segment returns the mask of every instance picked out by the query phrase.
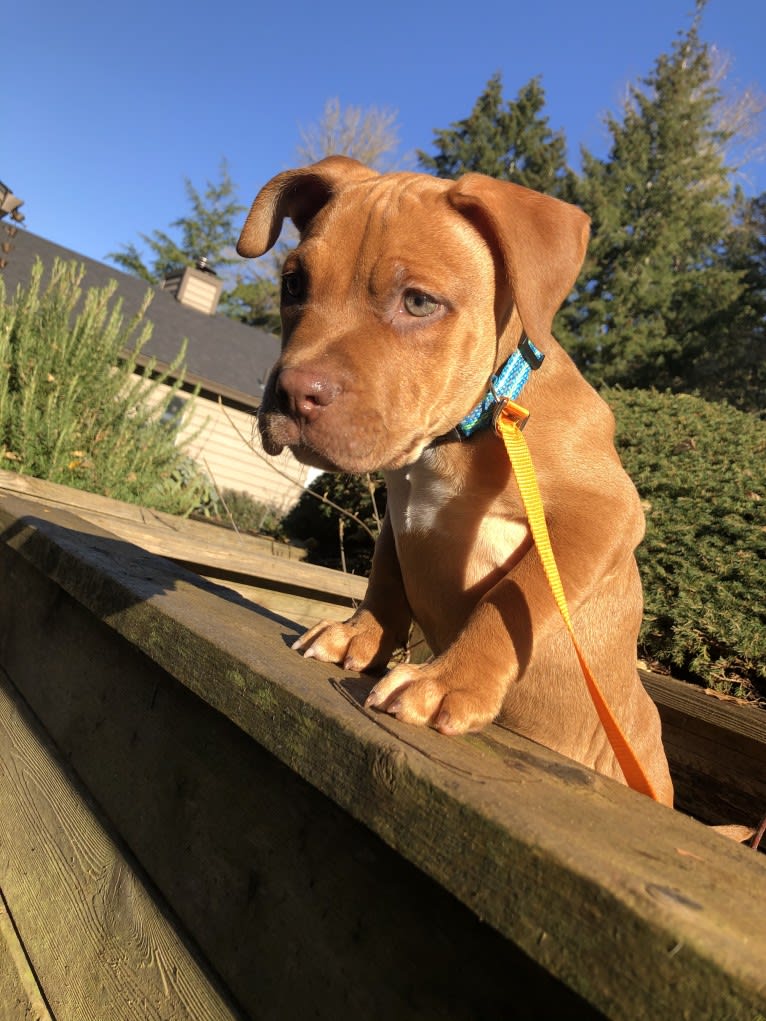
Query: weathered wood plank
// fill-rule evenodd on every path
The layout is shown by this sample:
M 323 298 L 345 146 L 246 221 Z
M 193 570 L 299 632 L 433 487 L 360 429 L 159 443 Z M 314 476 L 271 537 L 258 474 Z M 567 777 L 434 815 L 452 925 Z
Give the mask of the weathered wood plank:
M 211 533 L 205 538 L 195 537 L 193 542 L 186 536 L 148 524 L 136 525 L 121 521 L 117 522 L 91 513 L 80 514 L 80 516 L 149 551 L 181 563 L 205 577 L 246 581 L 250 578 L 263 586 L 278 587 L 281 591 L 312 595 L 322 599 L 350 606 L 355 598 L 361 598 L 366 588 L 365 579 L 319 566 L 239 549 L 235 538 L 226 549 L 215 541 L 221 533 L 215 527 L 197 523 Z
M 351 606 L 325 602 L 317 598 L 282 592 L 276 589 L 262 588 L 252 584 L 245 584 L 229 579 L 218 580 L 202 575 L 228 589 L 239 594 L 245 599 L 282 617 L 301 628 L 310 628 L 322 620 L 346 620 L 352 612 Z
M 296 560 L 289 565 L 285 560 L 248 547 L 247 536 L 237 537 L 208 524 L 188 521 L 90 494 L 64 487 L 0 471 L 0 500 L 12 495 L 15 486 L 23 496 L 42 508 L 41 513 L 48 513 L 47 507 L 62 507 L 77 513 L 81 518 L 148 551 L 171 559 L 199 575 L 227 588 L 266 609 L 297 623 L 302 628 L 309 628 L 323 619 L 345 620 L 363 596 L 367 580 Z M 52 502 L 46 498 L 50 490 L 55 498 Z M 216 551 L 216 543 L 224 544 Z
M 90 515 L 104 519 L 97 522 L 108 528 L 107 521 L 132 523 L 137 526 L 153 526 L 203 544 L 220 545 L 224 548 L 243 549 L 289 559 L 304 559 L 305 551 L 299 547 L 265 537 L 241 534 L 194 519 L 176 516 L 122 501 L 14 472 L 0 470 L 0 492 L 15 494 L 25 498 L 68 509 L 85 517 Z
M 378 1021 L 475 1021 L 479 1017 L 536 1020 L 599 1021 L 602 1017 L 401 856 L 122 639 L 22 561 L 25 604 L 20 612 L 9 611 L 0 588 L 0 656 L 95 798 L 101 804 L 248 1015 L 259 1020 L 369 1018 Z M 18 561 L 6 571 L 15 587 L 22 582 Z M 535 1007 L 518 1006 L 519 987 Z
M 0 814 L 4 820 L 0 859 L 0 882 L 30 960 L 58 1021 L 101 1021 L 105 1018 L 165 1019 L 180 1018 L 232 1021 L 236 1015 L 220 996 L 145 887 L 139 876 L 94 814 L 6 678 L 0 672 Z
M 759 919 L 766 897 L 766 872 L 762 857 L 728 842 L 703 826 L 497 727 L 471 738 L 453 741 L 367 713 L 361 705 L 364 682 L 285 653 L 286 631 L 246 607 L 220 598 L 178 568 L 150 557 L 64 513 L 42 517 L 11 497 L 0 505 L 0 523 L 11 563 L 30 563 L 186 686 L 447 889 L 516 946 L 612 1018 L 704 1017 L 745 1018 L 766 1012 L 766 945 Z
M 0 469 L 0 491 L 18 495 L 25 498 L 68 509 L 89 519 L 89 515 L 103 519 L 96 522 L 108 528 L 107 521 L 132 523 L 136 526 L 148 525 L 205 544 L 220 545 L 225 549 L 253 551 L 287 559 L 302 560 L 306 554 L 302 548 L 266 537 L 242 534 L 198 520 L 169 514 L 122 501 L 14 472 Z
M 53 1021 L 43 995 L 10 916 L 5 899 L 0 890 L 0 1021 Z
M 641 670 L 641 674 L 645 687 L 657 705 L 662 719 L 663 737 L 678 792 L 677 807 L 711 825 L 741 825 L 755 827 L 766 812 L 766 713 L 758 707 L 717 698 L 700 688 Z
M 183 564 L 202 576 L 238 585 L 253 585 L 263 590 L 298 597 L 298 607 L 310 600 L 322 604 L 317 611 L 309 615 L 299 611 L 306 618 L 321 619 L 324 603 L 343 607 L 329 614 L 341 620 L 363 596 L 366 588 L 366 579 L 286 557 L 281 552 L 292 548 L 273 541 L 235 533 L 206 523 L 180 518 L 10 472 L 0 471 L 0 496 L 14 493 L 44 505 L 71 510 L 82 518 L 149 551 Z M 267 597 L 275 610 L 286 602 L 275 597 Z

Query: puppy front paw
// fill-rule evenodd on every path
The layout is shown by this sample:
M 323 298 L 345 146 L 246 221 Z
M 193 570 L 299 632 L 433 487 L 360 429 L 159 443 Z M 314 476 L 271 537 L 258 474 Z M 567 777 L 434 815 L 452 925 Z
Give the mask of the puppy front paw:
M 368 611 L 359 611 L 346 622 L 322 621 L 310 629 L 292 644 L 292 649 L 301 652 L 304 657 L 339 664 L 345 669 L 360 672 L 386 667 L 397 641 L 390 636 Z
M 372 689 L 365 703 L 367 707 L 385 711 L 403 722 L 419 725 L 429 725 L 441 733 L 452 736 L 481 730 L 498 716 L 502 702 L 502 693 L 497 686 L 455 677 L 443 661 L 436 659 L 426 664 L 403 664 L 392 669 Z

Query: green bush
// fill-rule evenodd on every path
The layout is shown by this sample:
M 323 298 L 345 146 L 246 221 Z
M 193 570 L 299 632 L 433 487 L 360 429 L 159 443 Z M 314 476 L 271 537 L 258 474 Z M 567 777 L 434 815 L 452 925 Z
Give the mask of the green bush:
M 617 417 L 617 449 L 644 502 L 647 526 L 646 536 L 637 553 L 644 587 L 645 613 L 639 651 L 651 663 L 664 665 L 675 675 L 745 697 L 766 696 L 766 422 L 724 404 L 711 403 L 694 396 L 633 390 L 608 390 L 603 393 Z
M 369 574 L 375 538 L 379 531 L 379 523 L 385 511 L 385 486 L 381 475 L 351 475 L 340 473 L 324 473 L 315 480 L 302 495 L 298 503 L 283 520 L 284 531 L 289 538 L 302 541 L 309 550 L 308 558 L 311 562 L 365 576 Z
M 280 514 L 272 507 L 257 500 L 248 492 L 225 489 L 221 492 L 217 513 L 207 516 L 227 527 L 232 527 L 241 532 L 256 534 L 264 534 L 278 538 L 282 537 L 282 522 Z
M 43 264 L 36 262 L 28 288 L 19 288 L 13 301 L 8 301 L 0 278 L 0 467 L 173 513 L 184 514 L 211 503 L 215 496 L 205 476 L 177 444 L 178 433 L 189 411 L 189 402 L 174 401 L 181 384 L 177 380 L 164 395 L 158 387 L 169 382 L 168 374 L 151 379 L 153 364 L 137 375 L 137 357 L 150 336 L 151 324 L 142 321 L 150 297 L 136 316 L 125 326 L 119 300 L 113 301 L 116 283 L 82 292 L 83 267 L 56 260 L 46 290 L 41 289 Z M 183 350 L 169 372 L 178 377 Z
M 652 667 L 667 670 L 678 677 L 741 696 L 766 697 L 766 423 L 755 416 L 691 396 L 649 391 L 608 389 L 603 394 L 616 414 L 618 451 L 643 500 L 647 524 L 646 536 L 637 553 L 644 586 L 645 614 L 638 652 Z M 348 521 L 343 532 L 347 567 L 363 575 L 369 572 L 375 524 L 367 478 L 342 475 L 321 475 L 310 488 L 359 516 L 364 526 Z M 284 521 L 287 533 L 314 546 L 309 559 L 334 567 L 341 566 L 338 512 L 306 494 Z M 375 492 L 379 514 L 385 508 L 384 489 Z

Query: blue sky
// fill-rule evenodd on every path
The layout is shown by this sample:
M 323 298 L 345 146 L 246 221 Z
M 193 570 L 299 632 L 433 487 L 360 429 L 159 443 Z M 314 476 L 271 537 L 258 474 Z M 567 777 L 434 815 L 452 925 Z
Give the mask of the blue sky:
M 187 212 L 184 178 L 203 191 L 206 180 L 217 181 L 221 159 L 226 158 L 243 204 L 275 173 L 294 164 L 300 128 L 318 120 L 327 98 L 338 96 L 342 104 L 387 107 L 397 110 L 402 156 L 418 148 L 429 150 L 433 131 L 467 115 L 491 75 L 500 70 L 509 99 L 533 76 L 541 75 L 552 128 L 565 130 L 571 163 L 577 165 L 580 144 L 603 156 L 609 145 L 603 115 L 619 111 L 627 85 L 650 71 L 656 58 L 690 22 L 694 0 L 582 0 L 513 0 L 345 2 L 341 0 L 274 2 L 140 0 L 127 4 L 28 1 L 7 12 L 0 63 L 1 94 L 0 179 L 24 200 L 27 228 L 97 260 Z M 731 57 L 730 83 L 766 91 L 766 7 L 762 0 L 710 0 L 702 20 L 702 37 Z M 766 161 L 748 167 L 743 185 L 750 195 L 766 190 Z

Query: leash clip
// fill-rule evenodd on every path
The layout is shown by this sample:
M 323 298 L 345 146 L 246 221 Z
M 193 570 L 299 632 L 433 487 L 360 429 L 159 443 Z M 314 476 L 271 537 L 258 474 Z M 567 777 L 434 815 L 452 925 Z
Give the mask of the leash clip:
M 493 427 L 497 434 L 501 435 L 502 424 L 500 420 L 504 417 L 511 420 L 520 430 L 524 429 L 530 416 L 530 411 L 509 398 L 500 398 L 492 387 L 496 403 L 492 413 Z

